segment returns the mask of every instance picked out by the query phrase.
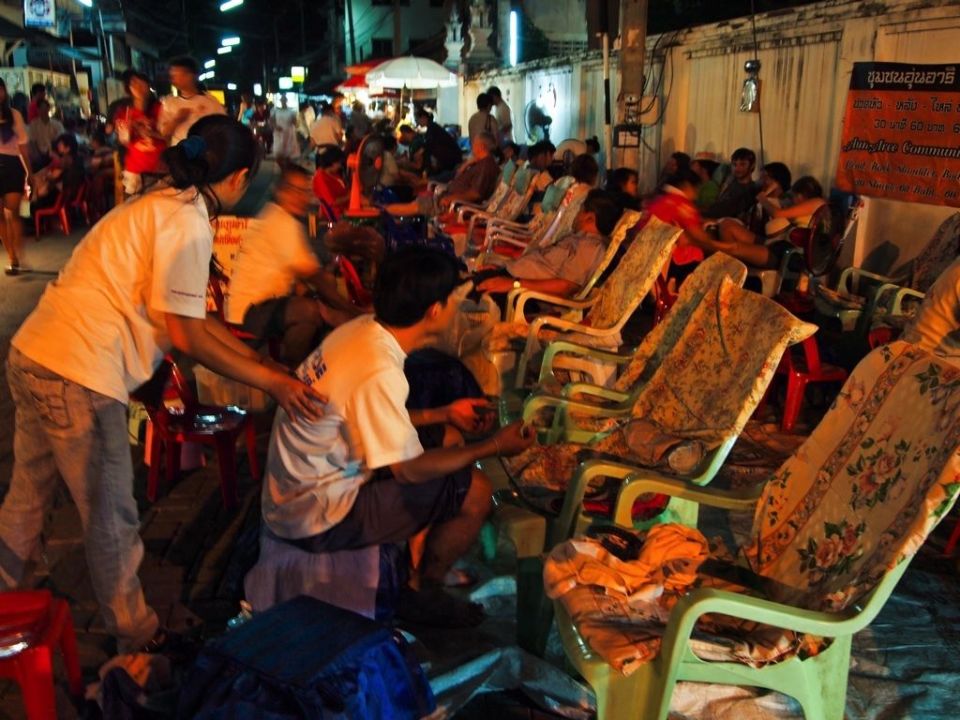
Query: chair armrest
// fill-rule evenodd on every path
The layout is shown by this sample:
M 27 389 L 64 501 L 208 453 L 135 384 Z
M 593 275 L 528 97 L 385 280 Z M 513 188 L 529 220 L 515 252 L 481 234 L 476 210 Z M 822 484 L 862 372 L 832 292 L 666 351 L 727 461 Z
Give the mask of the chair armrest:
M 539 381 L 544 382 L 552 371 L 554 359 L 559 354 L 573 354 L 588 358 L 616 364 L 625 364 L 631 361 L 636 349 L 632 349 L 629 353 L 623 354 L 596 349 L 563 340 L 550 343 L 544 353 Z
M 632 507 L 635 500 L 643 493 L 659 493 L 720 509 L 745 511 L 754 509 L 762 489 L 762 484 L 737 490 L 727 490 L 695 485 L 685 480 L 666 476 L 652 470 L 621 465 L 613 477 L 620 477 L 624 481 L 619 491 L 615 506 L 614 522 L 625 527 L 632 527 Z
M 551 327 L 555 329 L 583 334 L 594 337 L 605 337 L 613 334 L 616 330 L 601 328 L 596 328 L 562 319 L 548 316 L 540 316 L 531 323 L 528 335 L 528 343 L 537 336 L 540 330 L 546 327 Z
M 859 291 L 859 284 L 861 279 L 866 279 L 871 280 L 879 284 L 898 284 L 896 279 L 869 272 L 860 268 L 850 267 L 843 270 L 837 284 L 837 291 L 840 292 L 844 291 L 851 295 L 860 294 L 853 289 L 855 285 Z
M 550 395 L 542 394 L 536 394 L 529 397 L 524 403 L 523 418 L 524 422 L 532 421 L 539 410 L 550 407 L 562 409 L 566 411 L 578 411 L 594 417 L 617 417 L 622 415 L 627 411 L 620 408 L 609 408 L 588 402 Z
M 514 299 L 515 305 L 511 319 L 515 322 L 524 321 L 525 317 L 523 313 L 524 307 L 527 302 L 533 300 L 539 300 L 556 306 L 580 310 L 588 309 L 594 304 L 595 300 L 590 298 L 583 300 L 577 300 L 526 289 L 520 288 L 517 295 Z M 507 308 L 514 307 L 508 297 Z
M 580 382 L 575 382 L 566 384 L 561 391 L 564 398 L 572 398 L 578 395 L 586 395 L 594 397 L 604 401 L 611 401 L 621 403 L 627 402 L 630 398 L 630 394 L 625 392 L 620 391 L 593 384 Z
M 901 316 L 903 313 L 902 303 L 906 298 L 911 297 L 918 299 L 922 302 L 925 298 L 925 294 L 910 288 L 905 288 L 901 287 L 897 291 L 894 297 L 890 312 L 890 316 Z

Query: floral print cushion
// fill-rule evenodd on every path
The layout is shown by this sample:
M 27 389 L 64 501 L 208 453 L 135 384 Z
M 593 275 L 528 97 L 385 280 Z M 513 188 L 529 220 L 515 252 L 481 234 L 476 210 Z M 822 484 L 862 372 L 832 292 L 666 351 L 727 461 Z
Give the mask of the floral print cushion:
M 691 313 L 684 332 L 640 391 L 631 411 L 632 417 L 648 420 L 665 434 L 680 439 L 699 440 L 711 448 L 740 433 L 762 397 L 787 346 L 809 337 L 817 328 L 796 318 L 772 300 L 740 288 L 728 277 L 724 277 L 716 291 L 707 296 Z M 585 446 L 575 443 L 562 443 L 534 449 L 507 462 L 508 469 L 519 483 L 564 489 L 571 475 L 557 475 L 576 465 L 578 454 Z M 638 455 L 630 451 L 624 434 L 629 418 L 624 418 L 608 434 L 598 435 L 589 446 L 593 450 L 638 463 Z
M 614 389 L 624 392 L 628 391 L 638 383 L 645 381 L 680 338 L 692 313 L 708 292 L 716 290 L 724 277 L 728 277 L 741 288 L 747 277 L 747 268 L 743 263 L 723 253 L 716 253 L 700 264 L 697 268 L 681 285 L 678 297 L 667 316 L 646 335 L 630 362 L 624 369 L 614 384 Z
M 960 213 L 955 213 L 945 220 L 938 228 L 930 242 L 912 262 L 912 269 L 910 279 L 910 287 L 921 292 L 927 292 L 937 278 L 960 254 Z
M 890 568 L 911 557 L 950 507 L 960 486 L 960 367 L 901 341 L 874 350 L 856 368 L 828 413 L 806 441 L 767 484 L 756 511 L 752 534 L 754 540 L 744 553 L 754 570 L 797 590 L 794 603 L 817 610 L 839 610 L 861 599 Z

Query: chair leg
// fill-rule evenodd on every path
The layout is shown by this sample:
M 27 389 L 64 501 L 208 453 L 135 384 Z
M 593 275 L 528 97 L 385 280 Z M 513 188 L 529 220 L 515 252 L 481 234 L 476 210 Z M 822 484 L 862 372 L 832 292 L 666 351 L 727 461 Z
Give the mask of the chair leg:
M 783 432 L 792 432 L 794 426 L 798 418 L 803 401 L 807 382 L 805 378 L 798 377 L 794 375 L 790 375 L 787 382 L 786 397 L 781 428 Z
M 59 605 L 58 610 L 62 615 L 62 627 L 59 640 L 59 646 L 63 656 L 71 694 L 75 697 L 82 697 L 84 692 L 80 667 L 74 626 L 68 604 L 63 601 L 55 601 Z
M 165 444 L 166 450 L 166 487 L 168 492 L 179 478 L 180 466 L 180 460 L 183 444 L 172 439 L 167 439 Z
M 215 434 L 217 456 L 219 468 L 222 499 L 225 508 L 232 509 L 237 506 L 237 499 L 235 446 L 236 438 L 232 433 L 223 432 Z
M 249 419 L 246 424 L 245 433 L 245 441 L 251 475 L 255 483 L 259 483 L 261 479 L 261 473 L 257 456 L 256 439 L 256 433 L 252 419 Z
M 70 227 L 69 216 L 65 205 L 60 212 L 60 218 L 62 229 L 65 235 L 70 235 Z
M 151 439 L 149 451 L 150 465 L 147 482 L 147 498 L 151 503 L 157 499 L 163 441 L 155 426 L 151 429 Z
M 42 217 L 37 213 L 35 213 L 35 240 L 39 241 L 41 237 Z
M 47 646 L 39 646 L 24 651 L 17 657 L 17 680 L 22 692 L 26 715 L 29 720 L 56 720 L 56 706 L 51 653 Z

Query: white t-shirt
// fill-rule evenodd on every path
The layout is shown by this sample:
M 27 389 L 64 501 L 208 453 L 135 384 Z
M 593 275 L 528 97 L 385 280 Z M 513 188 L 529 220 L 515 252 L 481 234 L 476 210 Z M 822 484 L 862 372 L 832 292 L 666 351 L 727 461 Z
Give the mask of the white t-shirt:
M 319 268 L 319 262 L 310 247 L 303 225 L 294 217 L 273 202 L 266 204 L 244 235 L 237 255 L 229 285 L 229 293 L 226 299 L 225 316 L 226 321 L 233 324 L 242 324 L 244 315 L 249 307 L 270 299 L 290 295 L 298 278 L 315 274 Z
M 312 124 L 310 130 L 310 138 L 316 146 L 331 145 L 341 146 L 343 139 L 343 129 L 339 118 L 335 116 L 320 116 Z
M 500 141 L 500 131 L 497 119 L 491 113 L 477 110 L 468 120 L 468 136 L 471 141 L 478 135 L 485 133 L 491 134 L 498 145 Z
M 13 338 L 12 345 L 34 361 L 65 378 L 126 404 L 129 393 L 149 379 L 171 346 L 165 323 L 165 312 L 202 320 L 206 314 L 206 295 L 213 234 L 204 200 L 193 190 L 181 192 L 166 187 L 127 202 L 108 213 L 83 238 L 57 279 L 49 284 L 37 306 Z
M 14 131 L 8 141 L 4 142 L 0 142 L 0 154 L 15 156 L 20 157 L 20 145 L 26 145 L 29 141 L 27 130 L 22 116 L 17 109 L 11 108 L 11 112 L 13 119 L 13 127 Z
M 176 96 L 166 96 L 162 101 L 162 106 L 158 124 L 161 134 L 165 135 L 172 132 L 170 142 L 171 147 L 185 139 L 191 126 L 201 118 L 209 115 L 226 114 L 224 107 L 213 97 L 205 93 L 199 93 L 188 97 L 182 95 Z M 184 108 L 190 112 L 184 121 L 177 122 L 177 116 Z
M 355 502 L 358 491 L 376 469 L 415 458 L 424 452 L 405 406 L 410 389 L 403 371 L 406 355 L 394 337 L 371 316 L 365 314 L 335 329 L 297 370 L 297 376 L 329 399 L 322 418 L 312 422 L 299 419 L 294 423 L 282 408 L 277 411 L 271 436 L 262 495 L 262 514 L 270 531 L 285 539 L 300 539 L 322 533 L 343 520 Z
M 493 109 L 493 114 L 497 121 L 501 134 L 502 141 L 507 142 L 513 142 L 513 137 L 512 120 L 510 106 L 502 99 Z

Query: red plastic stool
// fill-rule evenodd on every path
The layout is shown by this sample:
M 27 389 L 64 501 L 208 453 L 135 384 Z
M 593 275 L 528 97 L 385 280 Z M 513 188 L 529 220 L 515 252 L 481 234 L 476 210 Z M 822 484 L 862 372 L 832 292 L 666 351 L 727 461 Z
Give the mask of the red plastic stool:
M 0 593 L 0 677 L 16 680 L 22 692 L 28 720 L 56 720 L 56 709 L 53 676 L 52 651 L 59 648 L 64 658 L 71 694 L 79 699 L 83 692 L 74 628 L 67 601 L 54 598 L 48 590 L 34 591 L 12 591 Z
M 833 382 L 842 384 L 847 378 L 848 372 L 842 368 L 825 363 L 821 363 L 818 346 L 815 337 L 809 337 L 801 343 L 803 354 L 803 362 L 798 361 L 790 349 L 785 352 L 777 369 L 776 373 L 787 377 L 786 398 L 781 426 L 782 432 L 791 432 L 799 415 L 807 385 L 811 383 Z

